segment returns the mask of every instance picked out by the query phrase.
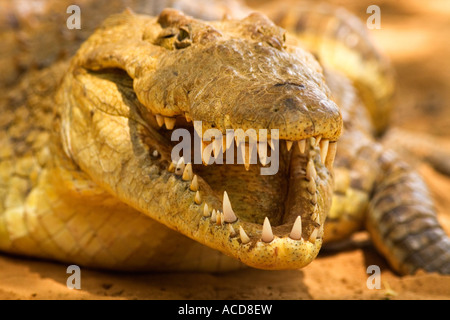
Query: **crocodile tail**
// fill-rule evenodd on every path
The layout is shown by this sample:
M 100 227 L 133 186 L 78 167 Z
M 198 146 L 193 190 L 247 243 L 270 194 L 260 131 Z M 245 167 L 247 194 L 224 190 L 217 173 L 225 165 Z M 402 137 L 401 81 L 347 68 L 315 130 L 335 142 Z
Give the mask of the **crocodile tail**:
M 393 103 L 394 85 L 394 74 L 389 62 L 376 48 L 370 38 L 367 26 L 361 20 L 344 9 L 321 3 L 307 2 L 303 5 L 299 4 L 284 7 L 277 3 L 278 9 L 261 8 L 274 22 L 289 31 L 294 32 L 304 44 L 306 48 L 314 54 L 323 66 L 339 71 L 348 77 L 353 83 L 370 114 L 376 133 L 381 134 L 388 124 Z
M 437 220 L 436 213 L 426 186 L 422 178 L 403 162 L 391 151 L 386 151 L 380 158 L 381 169 L 384 173 L 384 178 L 376 184 L 374 195 L 369 205 L 366 223 L 375 245 L 385 256 L 393 268 L 401 274 L 412 274 L 421 269 L 427 272 L 438 272 L 442 274 L 450 274 L 450 239 Z

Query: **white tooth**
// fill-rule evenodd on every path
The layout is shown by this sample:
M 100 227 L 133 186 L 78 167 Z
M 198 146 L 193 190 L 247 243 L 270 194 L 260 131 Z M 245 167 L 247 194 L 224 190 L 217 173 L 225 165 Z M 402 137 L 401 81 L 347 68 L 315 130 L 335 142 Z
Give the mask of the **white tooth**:
M 194 175 L 194 176 L 191 183 L 190 188 L 191 191 L 198 191 L 199 188 L 197 175 Z
M 210 215 L 210 213 L 208 205 L 205 203 L 203 211 L 203 216 L 205 217 L 209 217 Z
M 309 238 L 309 241 L 313 243 L 315 243 L 316 239 L 318 235 L 318 230 L 316 227 L 311 234 Z
M 316 185 L 315 180 L 311 179 L 310 178 L 308 185 L 308 190 L 310 194 L 315 194 L 316 192 Z
M 313 193 L 315 194 L 312 194 L 311 203 L 314 205 L 318 204 L 317 203 L 317 193 Z
M 261 240 L 267 243 L 271 242 L 273 239 L 274 238 L 271 226 L 268 218 L 266 217 L 264 221 L 263 226 Z
M 164 122 L 167 129 L 172 130 L 174 127 L 176 122 L 176 118 L 174 118 L 164 117 Z
M 314 164 L 312 159 L 311 158 L 308 162 L 306 170 L 306 178 L 307 180 L 311 180 L 311 179 L 315 180 L 317 174 L 315 169 Z
M 185 113 L 185 117 L 187 122 L 189 123 L 192 122 L 192 118 L 188 115 L 190 114 Z
M 177 175 L 182 175 L 184 171 L 185 165 L 184 161 L 184 157 L 181 157 L 178 162 L 176 166 L 175 173 Z
M 337 142 L 333 142 L 329 143 L 327 155 L 325 162 L 326 167 L 327 167 L 330 171 L 333 166 L 333 165 L 337 150 Z
M 201 196 L 199 192 L 200 191 L 197 191 L 195 196 L 194 200 L 196 204 L 201 204 Z
M 219 211 L 217 211 L 216 218 L 216 225 L 221 225 L 223 221 L 223 214 Z
M 235 237 L 236 236 L 236 232 L 232 225 L 230 224 L 228 224 L 228 226 L 230 234 L 231 237 Z
M 290 234 L 289 236 L 294 240 L 299 240 L 301 239 L 302 231 L 302 223 L 301 218 L 302 217 L 298 216 L 295 221 Z
M 202 159 L 205 166 L 207 166 L 209 163 L 211 156 L 211 152 L 214 146 L 212 143 L 207 144 L 206 142 L 202 141 Z
M 171 162 L 169 165 L 168 170 L 167 168 L 168 172 L 174 173 L 176 169 L 176 164 L 175 162 Z
M 260 141 L 258 144 L 257 148 L 257 152 L 259 156 L 260 162 L 264 167 L 267 163 L 267 146 L 266 141 Z
M 241 143 L 240 145 L 242 156 L 242 160 L 243 160 L 246 171 L 248 171 L 250 168 L 250 157 L 251 155 L 249 154 L 250 150 L 248 143 Z
M 271 149 L 271 150 L 275 150 L 275 148 L 274 143 L 272 139 L 268 139 L 268 141 L 267 141 Z
M 321 161 L 324 165 L 325 164 L 325 160 L 328 152 L 329 144 L 329 140 L 325 139 L 322 139 L 320 142 L 320 149 Z
M 164 124 L 164 117 L 160 115 L 157 114 L 155 117 L 156 117 L 156 121 L 159 127 L 162 127 Z
M 321 142 L 322 136 L 320 135 L 316 137 L 315 140 L 315 145 L 313 146 L 319 146 L 320 140 Z
M 224 191 L 223 201 L 223 205 L 224 221 L 230 223 L 234 222 L 238 219 L 237 218 L 233 210 L 232 209 L 231 203 L 228 196 L 226 191 Z
M 304 153 L 306 149 L 306 139 L 305 139 L 298 141 L 298 145 L 300 152 L 300 153 Z
M 292 147 L 293 143 L 293 141 L 291 141 L 287 140 L 286 143 L 287 151 L 290 151 Z
M 213 209 L 212 212 L 211 216 L 211 220 L 212 222 L 216 222 L 217 218 L 217 213 L 215 209 Z
M 241 241 L 244 244 L 248 244 L 246 243 L 250 242 L 250 238 L 248 236 L 245 232 L 242 226 L 239 226 L 239 230 Z
M 187 163 L 185 167 L 183 172 L 182 179 L 182 180 L 187 181 L 188 181 L 192 180 L 193 176 L 193 172 L 192 165 L 191 163 Z
M 320 221 L 320 216 L 317 212 L 315 219 L 313 220 L 318 224 L 320 225 L 321 224 Z

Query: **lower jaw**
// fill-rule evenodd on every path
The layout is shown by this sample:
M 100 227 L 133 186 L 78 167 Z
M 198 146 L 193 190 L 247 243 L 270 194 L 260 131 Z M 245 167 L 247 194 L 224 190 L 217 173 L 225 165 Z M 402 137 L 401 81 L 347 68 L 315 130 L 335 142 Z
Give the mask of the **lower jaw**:
M 208 166 L 198 165 L 190 166 L 191 176 L 184 180 L 185 167 L 179 172 L 174 164 L 167 164 L 168 174 L 173 174 L 189 186 L 187 190 L 192 192 L 194 206 L 186 207 L 187 211 L 184 217 L 192 216 L 192 222 L 196 221 L 195 226 L 182 219 L 178 222 L 186 227 L 177 227 L 175 217 L 168 225 L 197 241 L 230 255 L 253 267 L 267 269 L 283 269 L 300 268 L 313 260 L 321 247 L 324 221 L 331 205 L 331 190 L 332 180 L 328 169 L 332 166 L 334 155 L 328 156 L 322 160 L 320 156 L 321 150 L 315 140 L 310 138 L 306 150 L 294 149 L 280 163 L 280 170 L 275 176 L 263 176 L 259 174 L 260 165 L 251 165 L 247 172 L 244 165 L 214 165 Z M 224 215 L 225 207 L 219 208 L 224 190 L 229 193 L 233 209 L 236 214 L 236 218 L 229 222 Z M 200 185 L 193 186 L 196 174 L 199 178 Z M 334 142 L 332 150 L 336 150 Z M 163 158 L 168 159 L 166 154 Z

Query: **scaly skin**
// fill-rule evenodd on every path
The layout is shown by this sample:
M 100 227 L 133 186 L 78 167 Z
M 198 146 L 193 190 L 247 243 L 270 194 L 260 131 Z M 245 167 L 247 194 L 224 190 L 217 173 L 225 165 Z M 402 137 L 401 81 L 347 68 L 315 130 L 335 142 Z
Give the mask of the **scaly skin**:
M 206 23 L 167 9 L 157 18 L 124 13 L 110 18 L 80 49 L 70 63 L 55 64 L 49 69 L 27 76 L 16 91 L 2 105 L 0 164 L 0 247 L 3 251 L 29 255 L 95 267 L 126 270 L 228 270 L 241 267 L 240 261 L 252 267 L 271 269 L 302 268 L 317 256 L 323 239 L 332 242 L 346 237 L 366 223 L 375 243 L 399 273 L 412 273 L 419 269 L 449 273 L 449 240 L 439 228 L 422 182 L 408 167 L 374 142 L 370 118 L 361 101 L 371 110 L 363 90 L 334 68 L 323 55 L 317 53 L 326 69 L 323 77 L 321 68 L 311 55 L 299 48 L 300 42 L 274 25 L 262 15 L 254 14 L 241 21 L 230 20 Z M 176 119 L 176 126 L 193 129 L 188 120 L 203 120 L 203 130 L 214 127 L 224 133 L 229 128 L 280 129 L 280 140 L 308 141 L 304 153 L 296 145 L 288 152 L 285 141 L 280 141 L 280 173 L 274 176 L 259 176 L 260 164 L 251 165 L 247 172 L 242 165 L 193 165 L 198 185 L 192 182 L 193 175 L 179 176 L 170 163 L 170 131 L 159 127 L 155 115 Z M 222 215 L 214 223 L 210 209 L 222 210 L 224 190 L 229 194 L 237 220 L 225 221 Z M 420 238 L 403 232 L 405 224 L 423 219 L 430 223 L 420 224 L 415 232 L 426 235 Z M 302 216 L 301 240 L 291 234 L 296 216 Z M 272 224 L 273 239 L 261 230 L 266 215 Z M 334 192 L 331 169 L 337 138 L 340 149 L 336 157 Z M 313 186 L 307 165 L 311 158 L 317 177 Z M 329 140 L 329 152 L 324 160 L 320 154 Z M 424 247 L 435 251 L 431 256 L 424 254 Z M 238 233 L 241 226 L 249 239 Z M 312 137 L 321 138 L 320 148 Z M 441 256 L 438 262 L 432 259 L 435 253 Z M 345 130 L 340 139 L 343 118 Z

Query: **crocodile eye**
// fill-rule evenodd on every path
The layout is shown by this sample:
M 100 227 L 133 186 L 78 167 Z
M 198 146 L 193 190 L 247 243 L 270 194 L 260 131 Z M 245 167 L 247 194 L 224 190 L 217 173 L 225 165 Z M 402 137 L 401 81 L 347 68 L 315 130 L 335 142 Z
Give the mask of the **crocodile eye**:
M 191 33 L 189 29 L 189 26 L 183 26 L 179 28 L 179 31 L 176 40 L 174 44 L 176 49 L 180 49 L 185 48 L 191 45 L 192 42 Z
M 168 27 L 163 29 L 155 40 L 155 44 L 165 48 L 169 50 L 180 49 L 186 48 L 186 47 L 190 46 L 192 42 L 190 29 L 189 26 L 181 26 L 180 28 L 172 27 Z

